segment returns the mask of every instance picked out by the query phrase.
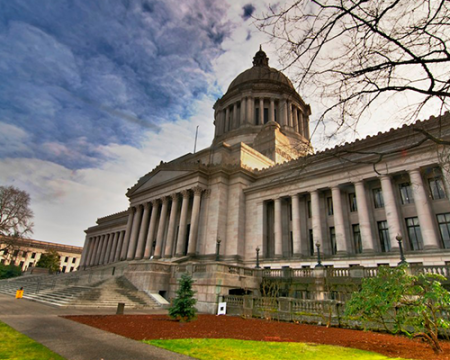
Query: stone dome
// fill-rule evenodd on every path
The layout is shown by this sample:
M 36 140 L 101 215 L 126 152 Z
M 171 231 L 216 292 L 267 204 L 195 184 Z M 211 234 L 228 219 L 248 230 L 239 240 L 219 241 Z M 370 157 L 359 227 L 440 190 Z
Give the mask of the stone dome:
M 284 85 L 293 90 L 295 90 L 293 85 L 289 79 L 285 75 L 279 71 L 273 68 L 269 67 L 268 62 L 268 58 L 265 52 L 260 49 L 256 54 L 253 60 L 253 67 L 243 72 L 236 77 L 231 83 L 227 91 L 227 93 L 238 87 L 249 84 L 255 82 L 262 83 L 260 82 L 265 82 Z

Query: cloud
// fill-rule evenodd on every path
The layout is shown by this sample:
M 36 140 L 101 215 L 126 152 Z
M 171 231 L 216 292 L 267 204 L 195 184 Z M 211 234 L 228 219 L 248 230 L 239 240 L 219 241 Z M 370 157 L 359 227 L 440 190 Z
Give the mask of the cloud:
M 243 13 L 242 18 L 245 20 L 247 20 L 252 17 L 253 14 L 256 9 L 255 8 L 252 4 L 247 4 L 241 9 L 243 9 Z

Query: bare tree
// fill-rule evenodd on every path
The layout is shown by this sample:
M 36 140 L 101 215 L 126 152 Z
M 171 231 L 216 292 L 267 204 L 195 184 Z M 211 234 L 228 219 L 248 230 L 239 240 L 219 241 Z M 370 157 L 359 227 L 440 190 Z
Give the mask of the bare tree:
M 32 233 L 33 224 L 31 221 L 33 217 L 33 213 L 29 207 L 30 201 L 30 197 L 28 193 L 12 186 L 6 187 L 0 185 L 0 248 L 3 252 L 4 257 L 12 263 L 19 250 L 17 243 L 17 239 Z
M 446 0 L 420 0 L 410 1 L 388 0 L 293 0 L 283 7 L 275 6 L 257 22 L 259 28 L 271 35 L 279 50 L 280 60 L 285 68 L 293 68 L 295 75 L 294 81 L 303 89 L 318 92 L 312 96 L 323 100 L 324 106 L 318 122 L 323 124 L 331 120 L 337 123 L 337 131 L 354 127 L 363 115 L 377 107 L 389 97 L 396 96 L 399 104 L 408 96 L 402 113 L 404 122 L 413 122 L 427 106 L 432 106 L 439 115 L 448 110 L 450 95 L 450 53 L 447 47 L 450 42 L 450 2 Z

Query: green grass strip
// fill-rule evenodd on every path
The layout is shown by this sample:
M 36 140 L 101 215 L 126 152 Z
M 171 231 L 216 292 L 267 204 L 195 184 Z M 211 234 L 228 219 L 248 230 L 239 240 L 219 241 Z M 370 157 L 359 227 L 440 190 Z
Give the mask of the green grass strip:
M 341 360 L 395 360 L 381 354 L 355 349 L 336 346 L 288 342 L 267 342 L 251 341 L 228 339 L 177 339 L 173 340 L 148 340 L 143 342 L 175 352 L 187 355 L 202 360 L 231 360 L 236 359 L 269 360 L 299 359 L 306 360 L 322 360 L 326 359 Z M 396 360 L 406 360 L 402 358 L 395 358 Z
M 41 344 L 36 342 L 28 337 L 15 330 L 4 323 L 0 321 L 0 360 L 8 359 L 9 360 L 64 360 L 64 358 L 53 352 Z

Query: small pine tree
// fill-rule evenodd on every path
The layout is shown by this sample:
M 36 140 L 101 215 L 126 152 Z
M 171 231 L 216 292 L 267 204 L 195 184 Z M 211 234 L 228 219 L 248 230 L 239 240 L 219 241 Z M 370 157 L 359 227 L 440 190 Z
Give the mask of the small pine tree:
M 196 299 L 192 296 L 194 296 L 194 292 L 192 289 L 193 279 L 185 272 L 181 277 L 179 281 L 179 287 L 176 293 L 177 297 L 174 299 L 173 304 L 169 309 L 169 316 L 173 319 L 175 319 L 179 321 L 188 322 L 195 319 L 197 311 L 194 306 L 196 303 Z

